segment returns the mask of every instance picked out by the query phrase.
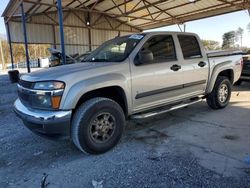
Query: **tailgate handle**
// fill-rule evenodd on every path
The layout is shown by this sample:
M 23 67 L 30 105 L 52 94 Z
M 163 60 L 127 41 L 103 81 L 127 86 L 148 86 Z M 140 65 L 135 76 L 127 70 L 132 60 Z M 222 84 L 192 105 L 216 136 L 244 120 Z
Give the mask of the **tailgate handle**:
M 198 66 L 203 67 L 207 64 L 206 63 L 202 61 L 198 63 Z
M 170 69 L 174 71 L 177 71 L 182 68 L 180 67 L 182 66 L 175 64 L 173 65 L 172 65 Z

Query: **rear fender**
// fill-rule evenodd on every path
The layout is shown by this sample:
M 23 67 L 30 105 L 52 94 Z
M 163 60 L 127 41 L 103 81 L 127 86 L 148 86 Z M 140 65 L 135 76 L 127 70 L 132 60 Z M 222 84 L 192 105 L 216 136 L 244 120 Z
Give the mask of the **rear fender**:
M 223 71 L 228 70 L 232 70 L 234 73 L 234 68 L 232 64 L 232 61 L 225 61 L 225 62 L 215 65 L 211 74 L 210 80 L 209 80 L 206 93 L 207 94 L 211 93 L 213 89 L 217 78 L 219 74 Z

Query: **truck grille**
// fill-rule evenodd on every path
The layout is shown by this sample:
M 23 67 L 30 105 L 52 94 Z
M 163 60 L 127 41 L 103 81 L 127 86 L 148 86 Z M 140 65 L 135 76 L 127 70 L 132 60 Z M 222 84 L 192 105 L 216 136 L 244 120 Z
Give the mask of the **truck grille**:
M 18 96 L 20 100 L 25 106 L 29 106 L 30 104 L 30 100 L 29 102 L 30 95 L 26 94 L 27 93 L 21 92 L 19 89 L 18 92 Z
M 30 89 L 32 89 L 34 84 L 35 83 L 23 80 L 19 80 L 19 85 L 20 85 L 25 88 Z
M 27 89 L 32 89 L 34 84 L 35 83 L 23 80 L 19 80 L 19 83 L 18 83 L 21 87 L 21 88 L 18 88 L 18 96 L 21 102 L 26 106 L 30 106 L 31 104 L 31 96 L 27 91 L 23 90 L 22 87 Z

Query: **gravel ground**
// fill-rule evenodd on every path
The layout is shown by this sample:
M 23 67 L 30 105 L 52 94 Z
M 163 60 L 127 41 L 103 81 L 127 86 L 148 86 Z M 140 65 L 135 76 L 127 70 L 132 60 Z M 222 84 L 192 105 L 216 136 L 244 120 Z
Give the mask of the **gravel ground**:
M 229 175 L 225 172 L 231 168 L 225 169 L 223 173 L 219 173 L 207 164 L 202 163 L 201 158 L 213 152 L 207 147 L 197 147 L 204 151 L 197 156 L 197 150 L 194 150 L 194 143 L 186 141 L 184 136 L 180 136 L 184 130 L 186 133 L 188 127 L 197 126 L 202 126 L 207 123 L 198 119 L 187 119 L 184 115 L 181 119 L 178 115 L 186 114 L 191 118 L 196 117 L 194 113 L 198 111 L 203 111 L 203 116 L 210 112 L 212 117 L 218 115 L 209 110 L 205 103 L 188 108 L 152 119 L 139 122 L 128 122 L 125 133 L 119 145 L 109 152 L 96 156 L 84 154 L 78 151 L 67 138 L 55 140 L 48 140 L 35 135 L 24 127 L 21 121 L 13 114 L 12 107 L 13 102 L 16 97 L 16 84 L 10 84 L 6 75 L 0 75 L 0 130 L 0 187 L 94 187 L 99 188 L 104 187 L 233 187 L 250 187 L 250 166 L 232 154 L 225 159 L 235 159 L 244 167 L 239 171 L 243 173 Z M 228 134 L 224 139 L 238 139 L 234 135 Z M 250 133 L 249 122 L 245 127 L 244 132 Z M 200 131 L 195 133 L 198 138 L 202 133 L 203 129 L 199 128 Z M 247 109 L 243 111 L 249 114 L 249 104 Z M 244 154 L 250 154 L 244 147 Z M 213 127 L 213 118 L 210 123 Z M 245 144 L 250 143 L 248 139 Z

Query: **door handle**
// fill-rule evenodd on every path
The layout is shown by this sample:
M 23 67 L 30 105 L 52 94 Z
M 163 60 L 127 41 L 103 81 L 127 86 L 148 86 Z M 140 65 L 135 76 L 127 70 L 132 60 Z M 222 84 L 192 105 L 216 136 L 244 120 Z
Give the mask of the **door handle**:
M 198 66 L 203 67 L 206 65 L 206 64 L 207 63 L 202 61 L 198 63 Z
M 173 65 L 169 68 L 174 71 L 179 71 L 177 70 L 181 69 L 181 66 L 176 64 Z

